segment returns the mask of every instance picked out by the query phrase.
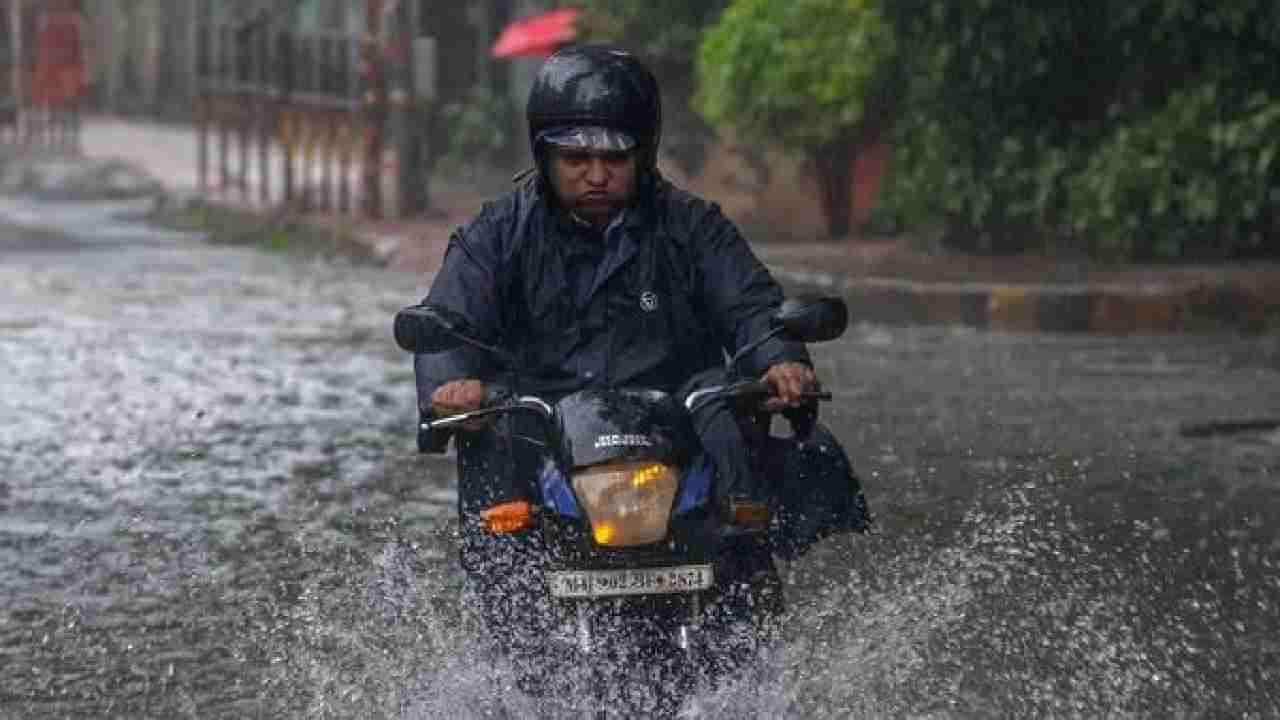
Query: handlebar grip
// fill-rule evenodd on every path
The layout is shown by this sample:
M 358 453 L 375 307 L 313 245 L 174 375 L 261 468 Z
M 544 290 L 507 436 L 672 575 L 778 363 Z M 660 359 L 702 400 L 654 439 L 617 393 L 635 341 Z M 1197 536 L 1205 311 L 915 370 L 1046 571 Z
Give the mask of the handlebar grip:
M 510 400 L 515 397 L 515 391 L 510 387 L 500 383 L 490 383 L 484 383 L 485 395 L 481 408 L 487 408 L 497 406 Z
M 493 408 L 503 404 L 515 397 L 514 391 L 508 386 L 498 383 L 483 382 L 484 396 L 479 405 L 473 409 L 478 410 Z M 437 419 L 447 417 L 469 411 L 451 407 L 440 407 L 433 404 L 431 408 L 431 415 Z
M 685 399 L 683 403 L 689 412 L 695 412 L 709 403 L 719 401 L 736 399 L 740 402 L 763 402 L 776 396 L 771 385 L 761 380 L 740 380 L 725 386 L 714 386 L 692 391 Z M 820 387 L 803 393 L 802 398 L 806 400 L 819 401 L 830 401 L 833 395 Z
M 818 389 L 803 392 L 801 395 L 802 402 L 799 407 L 804 407 L 821 402 L 828 402 L 833 400 L 832 392 L 824 390 Z M 767 401 L 779 397 L 769 388 L 766 398 L 760 399 L 762 408 Z
M 833 397 L 832 393 L 818 386 L 814 389 L 802 392 L 801 398 L 805 400 L 824 401 L 831 401 Z M 772 398 L 777 396 L 772 387 L 766 383 L 758 382 L 760 388 L 759 392 Z

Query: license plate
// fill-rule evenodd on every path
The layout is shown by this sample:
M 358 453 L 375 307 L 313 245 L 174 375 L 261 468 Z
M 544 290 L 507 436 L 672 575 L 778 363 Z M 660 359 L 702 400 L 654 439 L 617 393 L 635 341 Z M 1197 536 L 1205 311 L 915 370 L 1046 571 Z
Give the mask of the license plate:
M 548 572 L 547 576 L 552 596 L 558 598 L 588 598 L 635 595 L 683 593 L 709 589 L 713 583 L 713 573 L 711 565 L 690 565 L 673 567 L 594 571 L 566 571 Z

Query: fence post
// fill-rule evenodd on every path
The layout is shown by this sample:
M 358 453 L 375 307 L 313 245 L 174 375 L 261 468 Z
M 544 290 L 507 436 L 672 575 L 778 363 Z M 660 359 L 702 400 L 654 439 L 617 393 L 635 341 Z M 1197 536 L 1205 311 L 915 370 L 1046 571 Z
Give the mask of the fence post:
M 338 211 L 345 216 L 351 213 L 351 192 L 350 177 L 353 148 L 357 141 L 353 129 L 353 125 L 350 113 L 346 113 L 341 120 L 337 132 L 339 185 L 338 190 Z
M 351 177 L 353 150 L 358 141 L 357 127 L 360 102 L 359 97 L 359 73 L 347 60 L 344 64 L 341 93 L 347 102 L 338 132 L 339 154 L 339 177 L 338 202 L 339 210 L 344 216 L 352 213 L 351 192 Z M 349 36 L 342 42 L 342 53 L 344 58 L 359 57 L 360 47 L 359 40 Z
M 208 87 L 210 38 L 212 26 L 202 18 L 202 24 L 196 35 L 196 106 L 198 135 L 197 148 L 197 164 L 198 190 L 202 198 L 208 193 L 208 169 L 210 118 Z
M 25 82 L 25 63 L 23 11 L 23 0 L 10 0 L 10 17 L 9 24 L 13 38 L 12 47 L 12 65 L 11 78 L 14 97 L 15 125 L 15 135 L 21 137 L 23 133 Z
M 271 29 L 269 25 L 259 29 L 255 55 L 258 64 L 254 75 L 257 89 L 256 118 L 258 124 L 259 142 L 258 152 L 259 182 L 259 199 L 262 206 L 268 208 L 271 204 L 271 186 L 270 155 L 272 132 L 272 104 L 270 74 Z
M 230 183 L 229 136 L 229 132 L 225 115 L 225 104 L 220 97 L 215 101 L 213 111 L 214 121 L 218 129 L 219 179 L 218 188 L 219 192 L 225 192 Z
M 277 119 L 279 123 L 283 159 L 282 168 L 282 203 L 288 205 L 292 203 L 294 195 L 294 141 L 292 124 L 293 118 L 288 109 L 294 82 L 294 66 L 293 39 L 290 31 L 282 31 L 277 38 L 277 66 L 279 70 L 278 86 L 279 90 Z
M 333 152 L 334 132 L 334 123 L 332 111 L 326 111 L 320 116 L 321 136 L 320 146 L 321 150 L 322 178 L 321 183 L 320 202 L 321 208 L 327 212 L 332 211 L 334 207 L 333 198 L 333 168 L 334 156 Z
M 202 197 L 208 193 L 208 166 L 210 121 L 209 114 L 209 104 L 208 97 L 202 89 L 196 99 L 197 107 L 198 136 L 197 151 L 197 161 L 198 191 Z
M 238 134 L 239 166 L 238 184 L 241 198 L 246 202 L 250 199 L 249 176 L 250 167 L 251 121 L 249 82 L 251 75 L 252 60 L 250 43 L 252 38 L 246 33 L 252 31 L 238 30 L 235 38 L 236 56 L 236 95 L 237 101 L 236 118 Z
M 362 180 L 364 205 L 363 210 L 366 217 L 376 219 L 382 216 L 381 174 L 385 144 L 384 129 L 386 110 L 385 81 L 380 43 L 382 26 L 383 0 L 367 0 L 366 33 L 362 45 L 364 92 L 363 101 L 365 124 Z
M 422 142 L 423 137 L 421 101 L 430 99 L 418 95 L 419 86 L 429 86 L 427 82 L 418 82 L 417 72 L 434 72 L 434 57 L 418 57 L 419 53 L 434 53 L 434 48 L 417 42 L 420 20 L 418 3 L 400 2 L 396 9 L 397 15 L 393 40 L 396 62 L 395 71 L 389 79 L 394 85 L 391 96 L 395 140 L 399 164 L 397 176 L 398 209 L 402 217 L 420 214 L 428 209 L 429 200 Z
M 229 60 L 227 46 L 227 27 L 220 27 L 217 32 L 215 64 L 218 81 L 213 113 L 218 132 L 219 178 L 218 192 L 226 192 L 230 184 L 229 131 L 226 115 L 225 98 L 229 85 L 227 81 Z

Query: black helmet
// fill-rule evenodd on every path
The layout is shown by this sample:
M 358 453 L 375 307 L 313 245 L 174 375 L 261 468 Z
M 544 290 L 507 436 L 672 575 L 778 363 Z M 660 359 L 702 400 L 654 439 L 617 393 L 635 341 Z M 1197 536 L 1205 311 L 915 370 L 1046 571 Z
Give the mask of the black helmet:
M 655 168 L 661 132 L 661 100 L 656 80 L 648 68 L 626 50 L 601 46 L 576 46 L 559 51 L 546 60 L 539 71 L 530 92 L 527 109 L 531 149 L 543 167 L 541 148 L 548 142 L 606 149 L 637 149 L 637 165 L 643 176 Z

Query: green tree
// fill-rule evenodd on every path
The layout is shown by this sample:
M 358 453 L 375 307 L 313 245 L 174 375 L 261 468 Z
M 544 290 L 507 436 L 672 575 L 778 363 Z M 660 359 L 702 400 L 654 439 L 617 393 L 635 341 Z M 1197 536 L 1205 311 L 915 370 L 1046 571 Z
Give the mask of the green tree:
M 698 54 L 698 108 L 713 125 L 732 128 L 745 141 L 767 144 L 803 154 L 817 171 L 830 235 L 835 239 L 847 236 L 851 228 L 850 186 L 853 162 L 861 139 L 876 133 L 890 112 L 899 82 L 896 42 L 891 28 L 883 18 L 875 0 L 734 0 L 716 27 L 705 35 Z
M 664 146 L 669 157 L 679 164 L 684 171 L 693 174 L 700 170 L 705 160 L 707 147 L 715 140 L 714 132 L 690 107 L 695 88 L 694 57 L 703 32 L 716 22 L 729 0 L 571 0 L 561 4 L 581 8 L 583 12 L 578 22 L 580 37 L 586 41 L 615 43 L 640 55 L 659 78 L 664 100 Z
M 1280 5 L 1271 0 L 1101 0 L 1085 3 L 1001 3 L 990 0 L 881 0 L 881 7 L 902 46 L 914 48 L 905 59 L 911 81 L 897 128 L 893 199 L 903 208 L 948 219 L 964 249 L 1018 251 L 1042 242 L 1072 245 L 1106 257 L 1143 260 L 1162 257 L 1247 254 L 1280 250 L 1280 162 L 1280 125 Z

